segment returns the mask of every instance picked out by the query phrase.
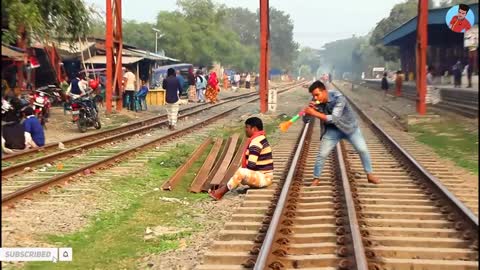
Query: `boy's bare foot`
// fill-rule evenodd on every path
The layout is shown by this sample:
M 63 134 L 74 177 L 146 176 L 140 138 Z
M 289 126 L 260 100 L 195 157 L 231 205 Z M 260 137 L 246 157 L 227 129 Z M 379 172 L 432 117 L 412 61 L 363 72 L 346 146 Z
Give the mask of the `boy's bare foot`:
M 369 174 L 367 174 L 367 178 L 369 183 L 378 184 L 380 183 L 380 179 L 376 176 L 371 173 Z
M 313 181 L 310 186 L 319 186 L 320 184 L 320 180 L 318 178 L 314 178 Z

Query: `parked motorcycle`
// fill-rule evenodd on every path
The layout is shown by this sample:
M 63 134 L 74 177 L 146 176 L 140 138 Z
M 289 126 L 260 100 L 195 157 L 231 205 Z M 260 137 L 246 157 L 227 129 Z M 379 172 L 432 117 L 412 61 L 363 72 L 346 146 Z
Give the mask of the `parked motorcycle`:
M 36 89 L 36 91 L 40 91 L 46 94 L 48 97 L 52 106 L 59 105 L 61 105 L 63 102 L 62 91 L 63 90 L 55 85 L 48 85 L 46 86 L 40 87 Z
M 87 128 L 92 126 L 97 129 L 101 129 L 101 125 L 97 109 L 95 107 L 94 100 L 90 96 L 91 91 L 86 94 L 81 96 L 82 95 L 77 95 L 71 94 L 72 98 L 71 106 L 72 116 L 72 121 L 77 123 L 77 126 L 80 132 L 86 132 Z
M 45 127 L 45 125 L 49 116 L 51 104 L 47 94 L 46 93 L 36 89 L 32 96 L 31 94 L 30 97 L 30 102 L 34 110 L 34 112 L 36 116 L 39 120 L 41 124 L 41 125 Z

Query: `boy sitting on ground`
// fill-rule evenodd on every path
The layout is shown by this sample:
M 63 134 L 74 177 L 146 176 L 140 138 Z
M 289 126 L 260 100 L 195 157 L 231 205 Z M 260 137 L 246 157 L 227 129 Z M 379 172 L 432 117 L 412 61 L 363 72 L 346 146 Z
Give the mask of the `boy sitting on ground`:
M 251 187 L 262 188 L 271 185 L 273 178 L 273 164 L 272 149 L 263 130 L 263 124 L 261 119 L 256 117 L 251 117 L 245 121 L 245 131 L 246 135 L 249 139 L 242 158 L 242 166 L 237 170 L 232 178 L 228 181 L 227 185 L 219 187 L 218 189 L 209 192 L 210 197 L 216 200 L 220 200 L 227 192 L 233 190 L 241 184 Z

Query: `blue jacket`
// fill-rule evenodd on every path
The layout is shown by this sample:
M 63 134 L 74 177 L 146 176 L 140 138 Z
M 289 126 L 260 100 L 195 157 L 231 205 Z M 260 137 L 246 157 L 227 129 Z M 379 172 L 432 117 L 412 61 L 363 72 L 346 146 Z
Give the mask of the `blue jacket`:
M 328 90 L 328 102 L 324 104 L 320 104 L 316 105 L 316 110 L 327 115 L 327 121 L 321 121 L 321 127 L 324 132 L 328 127 L 332 127 L 337 128 L 345 134 L 347 135 L 351 134 L 358 128 L 358 124 L 356 119 L 356 115 L 344 95 L 338 91 L 334 90 Z M 308 115 L 303 118 L 304 122 L 308 122 L 313 117 Z
M 144 87 L 143 85 L 137 93 L 136 96 L 138 97 L 142 97 L 146 96 L 149 90 L 147 86 L 144 85 Z

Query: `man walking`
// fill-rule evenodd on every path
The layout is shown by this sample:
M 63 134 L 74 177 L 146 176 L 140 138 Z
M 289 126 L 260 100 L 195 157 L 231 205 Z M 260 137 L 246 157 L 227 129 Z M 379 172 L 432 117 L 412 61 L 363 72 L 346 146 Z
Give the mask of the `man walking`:
M 125 93 L 128 98 L 128 105 L 129 103 L 128 109 L 132 111 L 134 111 L 135 108 L 134 95 L 136 88 L 135 86 L 136 78 L 131 70 L 132 69 L 127 67 L 127 71 L 124 75 L 123 77 L 125 81 Z
M 381 87 L 384 92 L 384 99 L 386 98 L 388 91 L 389 87 L 387 78 L 387 74 L 386 71 L 383 75 L 383 77 L 381 81 Z
M 191 66 L 188 71 L 188 81 L 189 85 L 188 94 L 188 98 L 189 102 L 191 102 L 195 103 L 197 100 L 196 93 L 195 80 L 195 76 L 193 72 L 193 68 Z
M 174 130 L 176 125 L 178 114 L 179 106 L 178 102 L 179 100 L 179 96 L 182 90 L 180 83 L 176 76 L 175 70 L 172 68 L 167 69 L 167 78 L 164 79 L 162 87 L 166 90 L 166 101 L 167 105 L 166 106 L 167 114 L 169 125 L 169 130 Z
M 205 77 L 203 76 L 201 71 L 199 70 L 197 70 L 196 83 L 196 88 L 197 92 L 198 102 L 205 102 L 204 92 L 205 92 L 207 84 L 207 81 Z
M 461 82 L 462 70 L 461 63 L 460 61 L 456 61 L 458 62 L 453 66 L 452 71 L 454 79 L 454 87 L 461 87 Z
M 319 179 L 325 162 L 332 150 L 341 139 L 346 139 L 351 143 L 359 154 L 365 171 L 367 175 L 368 182 L 377 184 L 381 181 L 373 174 L 370 157 L 366 143 L 358 125 L 356 118 L 352 109 L 344 96 L 340 92 L 333 90 L 327 90 L 324 84 L 320 81 L 316 81 L 308 88 L 313 98 L 310 106 L 305 109 L 306 116 L 304 117 L 304 121 L 308 121 L 313 117 L 321 119 L 322 131 L 320 150 L 317 157 L 314 168 L 314 178 L 311 186 L 316 186 L 320 183 Z M 321 102 L 317 106 L 315 101 Z
M 273 174 L 273 163 L 272 150 L 270 145 L 263 130 L 263 124 L 261 119 L 256 117 L 251 117 L 245 121 L 245 131 L 247 138 L 248 136 L 247 146 L 244 150 L 242 161 L 242 166 L 236 171 L 234 175 L 227 183 L 228 184 L 213 191 L 209 191 L 209 196 L 216 200 L 219 200 L 229 191 L 233 190 L 241 184 L 250 186 L 251 187 L 261 188 L 266 187 L 272 184 Z

